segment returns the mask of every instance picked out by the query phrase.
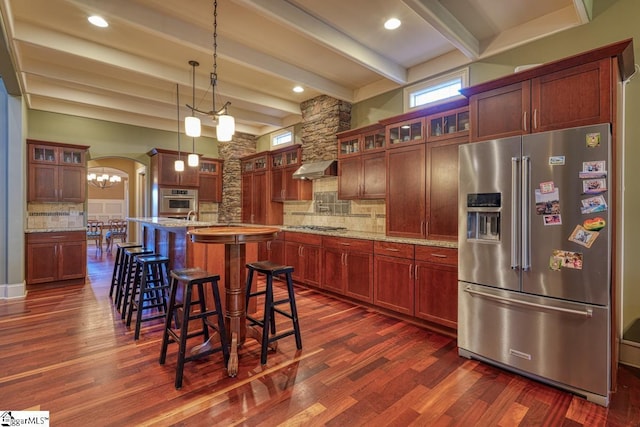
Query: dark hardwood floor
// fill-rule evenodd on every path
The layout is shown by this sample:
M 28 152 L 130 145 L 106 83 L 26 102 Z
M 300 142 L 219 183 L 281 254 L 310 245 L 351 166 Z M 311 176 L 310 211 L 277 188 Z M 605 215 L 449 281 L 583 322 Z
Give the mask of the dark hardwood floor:
M 259 346 L 250 339 L 241 350 L 239 373 L 234 379 L 226 376 L 219 353 L 185 365 L 183 389 L 174 389 L 176 346 L 172 344 L 165 366 L 158 365 L 161 335 L 160 323 L 144 325 L 140 341 L 134 342 L 133 332 L 123 324 L 108 295 L 112 264 L 112 255 L 96 256 L 94 248 L 89 248 L 89 276 L 86 285 L 30 291 L 25 299 L 0 301 L 0 410 L 50 410 L 51 426 L 171 425 L 176 426 L 365 426 L 640 426 L 640 371 L 622 366 L 619 372 L 619 386 L 608 409 L 588 402 L 582 398 L 502 370 L 458 356 L 455 340 L 304 288 L 296 288 L 304 349 L 297 352 L 293 336 L 280 341 L 276 353 L 270 351 L 266 367 L 259 364 Z

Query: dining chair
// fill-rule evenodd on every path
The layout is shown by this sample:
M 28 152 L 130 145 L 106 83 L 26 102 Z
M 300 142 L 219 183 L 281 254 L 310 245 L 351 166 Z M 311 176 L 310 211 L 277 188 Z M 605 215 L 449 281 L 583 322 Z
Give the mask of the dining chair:
M 102 249 L 103 233 L 104 224 L 102 221 L 94 220 L 87 220 L 87 240 L 94 240 L 96 247 L 96 254 L 102 253 Z
M 108 230 L 106 233 L 107 253 L 111 253 L 113 243 L 117 238 L 121 242 L 125 242 L 127 238 L 127 221 L 122 219 L 110 219 L 108 225 Z

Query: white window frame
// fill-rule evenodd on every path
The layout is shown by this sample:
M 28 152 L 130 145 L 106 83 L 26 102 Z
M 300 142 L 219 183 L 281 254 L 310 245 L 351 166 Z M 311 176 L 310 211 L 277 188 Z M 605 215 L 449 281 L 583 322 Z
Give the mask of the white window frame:
M 294 144 L 295 140 L 294 127 L 289 127 L 274 132 L 270 134 L 270 145 L 271 149 L 275 149 L 284 147 L 289 146 Z M 290 134 L 291 137 L 289 142 L 285 143 L 276 144 L 275 142 L 280 138 L 284 136 Z
M 414 105 L 414 101 L 417 96 L 431 90 L 435 90 L 444 85 L 455 80 L 459 80 L 462 88 L 467 87 L 469 83 L 469 71 L 468 67 L 463 69 L 459 70 L 406 87 L 403 89 L 404 105 L 405 112 L 423 108 L 441 103 L 452 101 L 464 97 L 461 94 L 436 100 L 434 101 L 418 105 Z

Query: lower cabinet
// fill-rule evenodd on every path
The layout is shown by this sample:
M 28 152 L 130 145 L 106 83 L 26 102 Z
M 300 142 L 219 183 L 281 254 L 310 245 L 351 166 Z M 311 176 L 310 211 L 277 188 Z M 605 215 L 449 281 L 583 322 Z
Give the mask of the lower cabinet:
M 458 303 L 457 290 L 457 249 L 422 246 L 416 246 L 415 251 L 416 266 L 415 291 L 416 298 L 415 303 L 415 316 L 450 328 L 457 329 L 457 307 Z
M 287 232 L 284 248 L 285 262 L 286 264 L 294 267 L 294 271 L 292 275 L 293 280 L 303 283 L 315 286 L 320 286 L 320 258 L 322 239 L 321 235 L 305 233 Z
M 258 243 L 258 259 L 262 261 L 263 260 L 267 260 L 284 266 L 285 262 L 284 246 L 285 244 L 285 232 L 279 232 L 275 240 L 264 242 Z
M 375 241 L 374 246 L 374 304 L 404 314 L 414 316 L 414 297 L 415 293 L 414 266 L 414 245 L 398 243 Z
M 371 303 L 373 299 L 373 241 L 366 240 L 324 236 L 322 242 L 324 275 L 321 287 L 328 290 Z
M 85 231 L 74 231 L 70 232 L 58 232 L 26 233 L 26 281 L 27 285 L 78 279 L 84 279 L 86 275 L 86 259 L 87 247 Z

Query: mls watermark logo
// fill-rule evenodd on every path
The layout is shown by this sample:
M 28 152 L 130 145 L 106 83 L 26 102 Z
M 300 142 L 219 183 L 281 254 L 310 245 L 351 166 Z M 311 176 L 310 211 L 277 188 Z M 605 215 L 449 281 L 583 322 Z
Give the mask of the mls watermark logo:
M 49 411 L 6 411 L 0 410 L 0 427 L 27 426 L 36 426 L 49 427 Z

